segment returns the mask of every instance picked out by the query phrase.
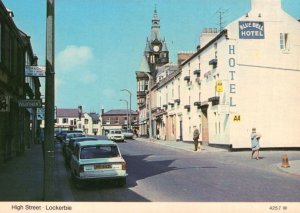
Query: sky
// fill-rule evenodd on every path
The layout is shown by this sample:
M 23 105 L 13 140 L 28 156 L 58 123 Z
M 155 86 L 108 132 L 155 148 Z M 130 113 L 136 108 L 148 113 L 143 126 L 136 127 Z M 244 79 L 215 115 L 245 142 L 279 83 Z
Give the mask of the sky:
M 119 99 L 129 100 L 129 93 L 120 90 L 126 89 L 132 92 L 132 109 L 137 110 L 135 73 L 140 65 L 147 38 L 151 31 L 151 22 L 155 6 L 160 18 L 161 34 L 166 40 L 171 62 L 177 63 L 177 52 L 188 51 L 195 51 L 199 41 L 200 32 L 206 27 L 218 27 L 219 16 L 217 12 L 221 10 L 225 12 L 223 18 L 226 25 L 244 15 L 251 9 L 249 0 L 114 0 L 55 0 L 55 96 L 55 105 L 59 108 L 77 108 L 80 104 L 85 112 L 100 112 L 102 107 L 106 111 L 113 109 L 126 109 L 126 103 Z M 39 65 L 45 65 L 46 39 L 46 0 L 2 0 L 5 6 L 14 12 L 14 21 L 18 28 L 30 36 L 34 53 L 39 57 Z M 284 10 L 296 19 L 300 19 L 300 0 L 282 0 L 282 6 Z M 44 94 L 44 86 L 41 93 Z

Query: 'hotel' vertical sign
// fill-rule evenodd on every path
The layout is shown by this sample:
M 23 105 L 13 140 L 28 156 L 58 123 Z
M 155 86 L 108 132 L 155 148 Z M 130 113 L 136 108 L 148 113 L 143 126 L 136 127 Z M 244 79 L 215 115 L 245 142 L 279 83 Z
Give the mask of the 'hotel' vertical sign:
M 240 21 L 239 24 L 239 38 L 242 39 L 264 39 L 265 36 L 264 31 L 264 22 L 252 21 Z

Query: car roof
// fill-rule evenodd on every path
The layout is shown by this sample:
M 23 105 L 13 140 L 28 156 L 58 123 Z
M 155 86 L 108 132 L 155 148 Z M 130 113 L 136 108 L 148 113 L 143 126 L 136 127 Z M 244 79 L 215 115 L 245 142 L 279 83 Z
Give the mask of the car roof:
M 89 146 L 104 145 L 116 145 L 116 143 L 112 141 L 108 140 L 95 140 L 97 141 L 90 140 L 92 141 L 77 142 L 77 144 L 81 147 Z
M 70 141 L 79 142 L 85 140 L 85 141 L 92 140 L 99 140 L 99 139 L 95 137 L 83 136 L 84 137 L 79 137 L 71 138 Z

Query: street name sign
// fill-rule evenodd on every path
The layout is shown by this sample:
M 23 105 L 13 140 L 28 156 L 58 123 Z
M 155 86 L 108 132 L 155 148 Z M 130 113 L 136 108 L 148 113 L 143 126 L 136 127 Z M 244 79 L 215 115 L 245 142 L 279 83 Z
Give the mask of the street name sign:
M 28 100 L 20 100 L 18 101 L 18 105 L 19 107 L 32 108 L 38 108 L 42 107 L 42 101 L 40 100 L 32 100 L 26 99 Z

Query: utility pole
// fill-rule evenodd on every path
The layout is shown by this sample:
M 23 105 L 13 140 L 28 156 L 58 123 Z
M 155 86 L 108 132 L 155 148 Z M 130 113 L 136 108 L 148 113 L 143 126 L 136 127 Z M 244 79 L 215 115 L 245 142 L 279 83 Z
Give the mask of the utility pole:
M 123 99 L 120 99 L 120 101 L 122 101 L 126 102 L 126 106 L 127 114 L 126 112 L 127 116 L 127 129 L 128 131 L 129 127 L 128 123 L 129 125 L 128 121 L 129 117 L 128 119 L 128 101 Z
M 47 0 L 47 4 L 46 31 L 46 74 L 45 97 L 45 130 L 44 155 L 45 156 L 44 163 L 44 201 L 54 201 L 54 156 L 55 158 L 54 149 L 54 119 L 55 97 L 54 99 L 55 93 L 54 89 L 55 87 L 54 52 L 55 35 L 54 31 L 55 27 L 54 16 L 55 18 L 55 13 L 54 0 Z

